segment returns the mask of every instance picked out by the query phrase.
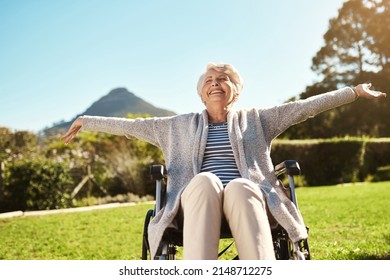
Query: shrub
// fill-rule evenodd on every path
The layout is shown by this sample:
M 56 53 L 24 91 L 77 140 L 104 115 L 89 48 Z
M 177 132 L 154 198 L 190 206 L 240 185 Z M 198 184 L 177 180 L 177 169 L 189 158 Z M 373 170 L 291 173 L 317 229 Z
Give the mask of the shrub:
M 374 180 L 379 180 L 386 177 L 387 171 L 383 171 L 377 168 L 390 165 L 390 158 L 387 156 L 390 152 L 390 139 L 346 138 L 340 139 L 302 140 L 275 140 L 272 149 L 271 155 L 274 165 L 287 159 L 293 159 L 298 161 L 301 167 L 304 180 L 309 186 L 322 185 L 330 185 L 349 182 L 362 181 L 368 178 L 374 178 Z
M 379 167 L 377 170 L 376 176 L 374 176 L 374 180 L 377 181 L 389 181 L 390 179 L 390 165 L 388 166 Z
M 73 182 L 69 174 L 69 169 L 66 164 L 51 161 L 44 159 L 23 159 L 23 160 L 11 162 L 6 166 L 4 182 L 4 191 L 3 196 L 4 202 L 1 210 L 5 211 L 26 210 L 41 210 L 63 208 L 72 206 L 71 189 Z

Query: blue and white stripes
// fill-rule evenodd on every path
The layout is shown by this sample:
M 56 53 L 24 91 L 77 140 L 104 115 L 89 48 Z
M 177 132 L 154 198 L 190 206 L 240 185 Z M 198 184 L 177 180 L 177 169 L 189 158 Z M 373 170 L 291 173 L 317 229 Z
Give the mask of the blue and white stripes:
M 201 172 L 210 172 L 214 174 L 219 177 L 222 182 L 224 186 L 233 179 L 241 177 L 237 167 L 228 134 L 227 123 L 213 123 L 209 125 L 207 142 L 202 165 Z

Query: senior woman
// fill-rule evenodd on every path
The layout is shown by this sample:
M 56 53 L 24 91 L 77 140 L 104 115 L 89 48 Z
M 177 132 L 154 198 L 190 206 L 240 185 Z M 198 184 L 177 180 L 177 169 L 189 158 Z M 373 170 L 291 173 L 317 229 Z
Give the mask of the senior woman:
M 63 138 L 67 144 L 81 129 L 135 137 L 161 147 L 168 172 L 167 195 L 166 205 L 158 212 L 149 226 L 149 240 L 152 258 L 156 255 L 163 234 L 166 228 L 175 224 L 183 224 L 183 239 L 184 259 L 217 259 L 221 227 L 226 224 L 230 227 L 240 259 L 275 259 L 269 220 L 269 215 L 285 228 L 293 242 L 307 238 L 307 232 L 300 213 L 284 193 L 275 176 L 270 154 L 272 140 L 289 127 L 319 113 L 355 101 L 358 97 L 377 98 L 386 95 L 381 92 L 370 90 L 370 84 L 362 84 L 352 88 L 348 87 L 297 101 L 266 109 L 234 110 L 233 105 L 241 93 L 243 82 L 238 72 L 232 65 L 210 63 L 199 79 L 197 87 L 198 93 L 206 108 L 203 112 L 178 115 L 173 117 L 128 119 L 111 117 L 83 116 L 77 118 Z

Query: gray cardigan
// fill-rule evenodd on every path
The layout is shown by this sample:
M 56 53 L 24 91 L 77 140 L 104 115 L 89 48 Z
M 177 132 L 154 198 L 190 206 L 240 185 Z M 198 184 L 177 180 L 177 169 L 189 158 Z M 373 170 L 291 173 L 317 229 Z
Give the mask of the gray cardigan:
M 237 166 L 242 176 L 256 183 L 265 195 L 270 212 L 279 224 L 284 227 L 294 242 L 307 238 L 307 232 L 300 213 L 283 192 L 274 173 L 274 169 L 270 155 L 272 141 L 290 126 L 303 121 L 319 113 L 356 100 L 352 88 L 347 87 L 342 89 L 300 100 L 265 109 L 231 110 L 227 117 L 229 135 Z M 200 172 L 208 131 L 208 117 L 205 109 L 202 113 L 193 113 L 178 115 L 173 117 L 128 119 L 124 118 L 83 116 L 83 130 L 97 131 L 129 137 L 135 137 L 160 147 L 162 151 L 168 173 L 167 192 L 167 203 L 156 215 L 151 221 L 148 232 L 152 258 L 154 257 L 165 229 L 171 224 L 177 213 L 180 205 L 180 195 L 193 177 Z

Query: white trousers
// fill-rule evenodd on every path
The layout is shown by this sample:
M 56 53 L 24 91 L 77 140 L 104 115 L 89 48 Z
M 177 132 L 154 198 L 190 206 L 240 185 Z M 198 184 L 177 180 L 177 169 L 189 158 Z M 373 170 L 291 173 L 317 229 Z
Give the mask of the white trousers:
M 224 188 L 219 178 L 213 174 L 206 171 L 195 176 L 183 192 L 181 196 L 181 209 L 183 217 L 183 257 L 187 260 L 206 260 L 217 259 L 222 220 L 226 219 L 234 239 L 240 260 L 256 260 L 275 259 L 271 231 L 268 219 L 265 200 L 263 194 L 257 185 L 250 181 L 242 178 L 233 180 Z

